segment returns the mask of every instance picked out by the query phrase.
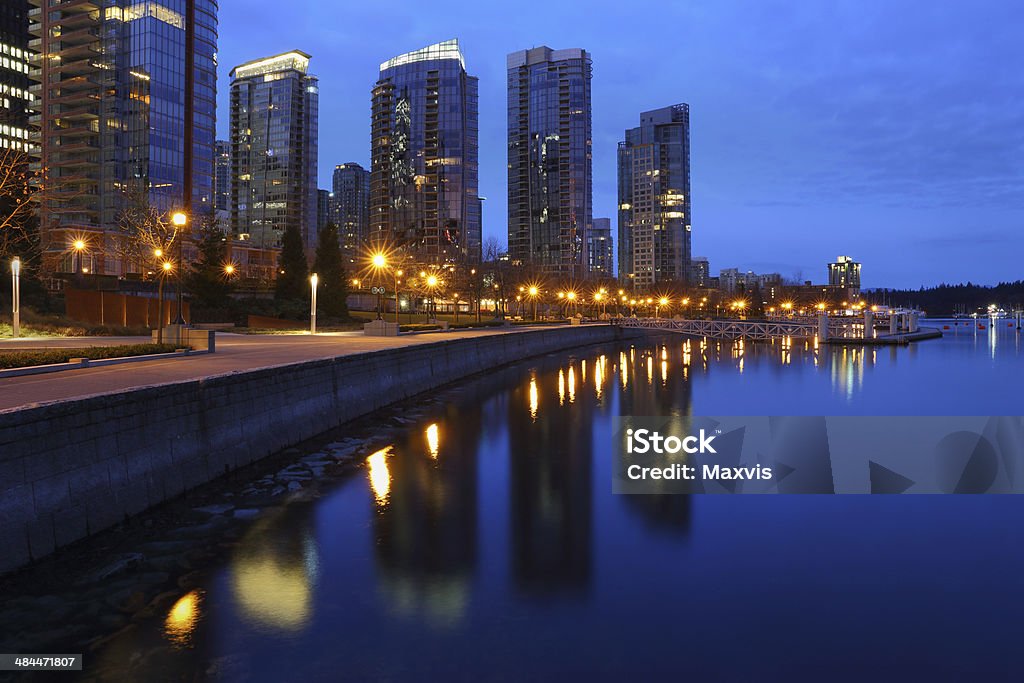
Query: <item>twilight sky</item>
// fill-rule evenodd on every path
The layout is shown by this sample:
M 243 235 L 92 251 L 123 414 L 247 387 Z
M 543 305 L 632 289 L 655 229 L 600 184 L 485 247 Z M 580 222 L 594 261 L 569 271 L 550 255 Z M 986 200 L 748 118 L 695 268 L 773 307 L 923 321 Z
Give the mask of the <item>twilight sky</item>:
M 908 287 L 965 280 L 986 283 L 1024 278 L 1024 39 L 1024 6 L 1010 0 L 961 3 L 909 0 L 823 0 L 816 2 L 758 0 L 680 1 L 532 0 L 504 3 L 475 0 L 356 2 L 349 0 L 220 0 L 218 137 L 227 139 L 229 70 L 244 61 L 298 48 L 312 54 L 311 71 L 320 77 L 320 187 L 329 189 L 334 164 L 352 160 L 369 167 L 370 95 L 381 61 L 453 36 L 460 41 L 470 74 L 480 78 L 480 188 L 484 197 L 484 233 L 506 241 L 506 53 L 535 46 L 582 47 L 593 53 L 594 216 L 616 219 L 616 144 L 645 110 L 685 101 L 691 108 L 693 253 L 710 257 L 712 273 L 735 267 L 823 281 L 827 262 L 844 253 L 863 261 L 864 287 Z

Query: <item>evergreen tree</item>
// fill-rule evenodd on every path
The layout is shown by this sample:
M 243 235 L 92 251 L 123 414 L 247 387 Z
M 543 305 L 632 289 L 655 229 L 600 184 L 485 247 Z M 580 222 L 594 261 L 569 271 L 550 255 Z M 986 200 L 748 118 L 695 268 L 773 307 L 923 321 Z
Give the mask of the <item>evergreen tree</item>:
M 193 305 L 202 308 L 217 308 L 227 305 L 232 289 L 230 277 L 225 270 L 228 260 L 228 252 L 225 234 L 220 228 L 213 215 L 204 217 L 195 235 L 199 238 L 198 247 L 198 259 L 192 266 L 187 282 L 188 289 L 193 296 Z
M 305 299 L 309 296 L 308 267 L 303 247 L 302 238 L 298 228 L 290 225 L 284 232 L 282 239 L 282 247 L 275 287 L 275 298 L 280 301 L 300 301 Z
M 329 222 L 319 234 L 313 271 L 317 273 L 319 278 L 318 295 L 318 307 L 325 317 L 348 319 L 347 296 L 347 278 L 344 268 L 337 227 Z

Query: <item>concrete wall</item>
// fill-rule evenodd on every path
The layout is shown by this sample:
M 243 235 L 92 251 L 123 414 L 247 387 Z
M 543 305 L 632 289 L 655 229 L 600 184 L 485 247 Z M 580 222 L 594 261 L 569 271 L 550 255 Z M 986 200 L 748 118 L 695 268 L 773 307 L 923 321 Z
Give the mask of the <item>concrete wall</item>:
M 581 326 L 467 338 L 307 362 L 75 400 L 0 413 L 0 573 L 15 569 L 205 482 L 372 411 L 482 371 L 530 357 L 616 339 L 623 331 L 609 326 Z

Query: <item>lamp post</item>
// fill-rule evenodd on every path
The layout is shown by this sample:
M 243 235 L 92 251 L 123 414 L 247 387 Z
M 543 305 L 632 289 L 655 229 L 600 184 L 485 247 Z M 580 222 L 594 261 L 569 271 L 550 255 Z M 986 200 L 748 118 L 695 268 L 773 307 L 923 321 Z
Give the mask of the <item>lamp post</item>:
M 311 314 L 310 333 L 314 335 L 316 334 L 316 320 L 318 275 L 314 273 L 310 276 L 311 290 Z
M 72 270 L 74 274 L 78 275 L 82 265 L 82 253 L 86 247 L 86 242 L 82 239 L 76 239 L 72 244 L 73 251 L 72 260 Z
M 13 337 L 17 339 L 20 335 L 20 275 L 21 263 L 20 258 L 14 257 L 11 263 L 12 277 L 12 323 Z
M 400 313 L 399 298 L 399 286 L 400 282 L 399 278 L 404 274 L 404 271 L 400 269 L 394 269 L 395 285 L 395 321 L 397 325 L 400 322 L 399 317 Z
M 427 286 L 430 292 L 429 312 L 433 319 L 436 319 L 436 311 L 435 290 L 438 284 L 438 279 L 435 275 L 431 274 L 427 276 L 426 281 Z
M 170 261 L 165 261 L 160 264 L 160 271 L 158 287 L 158 299 L 157 344 L 163 344 L 164 315 L 164 284 L 166 277 L 174 267 Z M 162 249 L 157 249 L 154 253 L 157 258 L 162 257 L 163 253 Z
M 175 325 L 183 326 L 185 323 L 183 316 L 183 263 L 183 248 L 184 234 L 175 234 L 178 241 L 178 252 L 177 291 L 177 316 L 174 322 Z M 175 232 L 182 232 L 187 222 L 187 217 L 185 213 L 179 211 L 172 214 L 172 224 L 177 227 Z
M 383 251 L 377 251 L 371 255 L 371 266 L 373 267 L 375 275 L 375 281 L 379 281 L 380 272 L 387 267 L 387 258 Z M 377 320 L 383 320 L 382 311 L 383 303 L 383 293 L 377 293 Z M 396 293 L 396 309 L 397 307 L 397 291 Z
M 538 319 L 537 312 L 537 298 L 539 294 L 539 288 L 536 286 L 530 286 L 528 289 L 528 293 L 533 303 L 533 319 L 535 323 Z
M 666 297 L 661 297 L 658 301 L 656 308 L 656 319 L 660 317 L 660 309 L 668 305 L 669 301 Z

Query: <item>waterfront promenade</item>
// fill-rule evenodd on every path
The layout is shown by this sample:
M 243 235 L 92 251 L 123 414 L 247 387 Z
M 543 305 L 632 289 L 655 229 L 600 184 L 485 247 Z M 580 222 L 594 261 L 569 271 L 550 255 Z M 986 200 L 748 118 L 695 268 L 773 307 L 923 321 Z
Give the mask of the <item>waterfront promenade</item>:
M 112 393 L 138 388 L 353 354 L 461 339 L 520 333 L 539 328 L 528 326 L 516 326 L 509 328 L 483 328 L 453 331 L 407 334 L 396 337 L 371 337 L 357 331 L 316 334 L 258 335 L 218 333 L 216 354 L 173 358 L 28 376 L 0 379 L 0 411 L 100 394 Z M 44 338 L 0 341 L 0 351 L 45 348 L 70 348 L 145 343 L 150 339 L 143 337 L 71 337 L 67 338 Z

